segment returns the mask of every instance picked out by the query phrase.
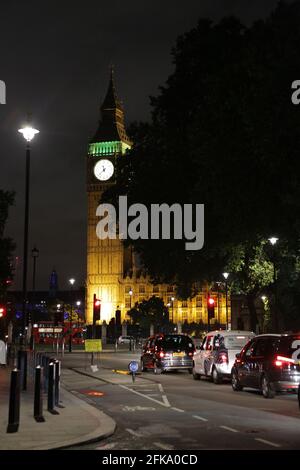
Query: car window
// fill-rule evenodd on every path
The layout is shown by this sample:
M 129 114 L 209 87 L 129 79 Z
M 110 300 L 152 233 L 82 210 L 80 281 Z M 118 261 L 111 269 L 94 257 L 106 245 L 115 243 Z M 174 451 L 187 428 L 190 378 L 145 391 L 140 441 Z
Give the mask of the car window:
M 224 339 L 224 345 L 226 349 L 231 350 L 237 350 L 241 351 L 243 348 L 247 343 L 253 336 L 252 334 L 251 336 L 245 335 L 229 335 L 231 336 L 226 336 Z
M 300 358 L 300 335 L 291 335 L 289 336 L 285 336 L 280 338 L 280 340 L 278 350 L 278 354 L 287 357 L 297 360 L 299 360 Z
M 207 337 L 206 348 L 204 349 L 208 350 L 212 350 L 213 346 L 213 342 L 214 336 L 212 335 L 208 335 Z
M 192 348 L 194 347 L 192 339 L 190 337 L 183 335 L 165 335 L 164 337 L 158 338 L 157 343 L 157 344 L 165 349 L 180 348 Z
M 268 345 L 268 338 L 259 338 L 256 343 L 253 353 L 254 356 L 267 356 L 269 350 Z
M 253 355 L 254 350 L 256 345 L 256 341 L 254 340 L 255 341 L 251 341 L 245 348 L 243 352 L 243 355 L 246 357 L 252 357 Z

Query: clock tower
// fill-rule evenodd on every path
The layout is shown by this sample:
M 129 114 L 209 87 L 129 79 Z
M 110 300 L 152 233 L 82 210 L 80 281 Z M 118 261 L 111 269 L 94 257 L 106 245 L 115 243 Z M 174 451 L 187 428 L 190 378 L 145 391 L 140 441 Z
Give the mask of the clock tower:
M 124 265 L 124 248 L 122 242 L 118 239 L 99 239 L 96 234 L 96 227 L 99 220 L 96 216 L 96 210 L 100 202 L 102 193 L 115 182 L 114 175 L 116 160 L 121 157 L 131 146 L 131 142 L 126 134 L 123 108 L 116 94 L 114 82 L 113 69 L 111 69 L 109 85 L 106 95 L 100 109 L 100 119 L 97 131 L 89 144 L 87 158 L 87 191 L 88 213 L 87 254 L 87 291 L 86 320 L 89 325 L 93 320 L 93 301 L 94 293 L 101 302 L 101 321 L 109 322 L 114 315 L 117 308 L 123 305 L 123 287 L 120 281 L 123 279 Z

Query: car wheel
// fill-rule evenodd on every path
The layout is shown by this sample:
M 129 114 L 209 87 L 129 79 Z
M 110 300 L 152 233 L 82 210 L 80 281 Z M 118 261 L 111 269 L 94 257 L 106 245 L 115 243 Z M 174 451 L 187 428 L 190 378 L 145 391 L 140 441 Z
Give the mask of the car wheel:
M 264 397 L 265 398 L 273 398 L 275 397 L 275 393 L 274 389 L 272 385 L 266 376 L 264 375 L 261 380 L 261 390 Z
M 162 369 L 156 366 L 158 365 L 154 364 L 154 374 L 158 375 L 162 373 Z
M 243 390 L 243 386 L 240 383 L 237 372 L 235 371 L 233 371 L 232 374 L 232 389 L 235 391 L 241 391 Z
M 214 383 L 215 384 L 219 384 L 223 382 L 222 378 L 215 367 L 213 367 L 212 374 L 212 379 Z
M 199 373 L 196 373 L 194 368 L 192 369 L 193 379 L 196 380 L 200 380 L 201 376 Z

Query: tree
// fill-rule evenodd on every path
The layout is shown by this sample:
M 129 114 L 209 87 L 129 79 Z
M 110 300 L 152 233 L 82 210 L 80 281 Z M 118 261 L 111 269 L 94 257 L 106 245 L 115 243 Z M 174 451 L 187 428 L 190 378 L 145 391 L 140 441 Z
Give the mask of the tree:
M 167 325 L 169 320 L 168 312 L 168 308 L 164 304 L 163 300 L 153 295 L 150 299 L 144 300 L 140 303 L 136 303 L 134 307 L 128 311 L 128 314 L 132 320 L 133 324 L 139 324 L 142 329 L 150 328 L 151 323 L 156 328 L 154 329 L 158 330 L 162 327 Z
M 4 191 L 0 190 L 0 300 L 5 298 L 6 291 L 13 277 L 13 270 L 12 259 L 13 253 L 15 246 L 11 238 L 5 236 L 5 227 L 8 219 L 9 207 L 13 204 L 14 200 L 14 195 L 12 192 Z

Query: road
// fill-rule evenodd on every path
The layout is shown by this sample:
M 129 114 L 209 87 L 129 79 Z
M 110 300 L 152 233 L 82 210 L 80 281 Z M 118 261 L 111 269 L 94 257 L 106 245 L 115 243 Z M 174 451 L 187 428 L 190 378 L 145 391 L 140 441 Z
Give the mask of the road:
M 249 389 L 242 392 L 233 392 L 229 383 L 216 385 L 207 379 L 195 380 L 186 372 L 172 372 L 156 376 L 150 371 L 139 375 L 133 385 L 131 378 L 121 373 L 116 373 L 112 370 L 126 370 L 130 360 L 139 360 L 139 354 L 126 352 L 100 354 L 100 371 L 92 377 L 75 372 L 73 368 L 80 369 L 85 374 L 93 375 L 83 354 L 75 353 L 63 356 L 64 385 L 71 391 L 111 416 L 117 422 L 117 432 L 107 440 L 80 447 L 85 449 L 146 450 L 158 449 L 171 450 L 232 449 L 254 449 L 261 450 L 300 449 L 300 415 L 296 394 L 278 395 L 273 399 L 266 399 L 258 392 Z

